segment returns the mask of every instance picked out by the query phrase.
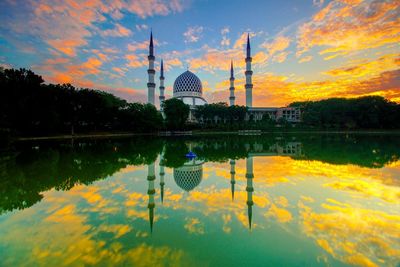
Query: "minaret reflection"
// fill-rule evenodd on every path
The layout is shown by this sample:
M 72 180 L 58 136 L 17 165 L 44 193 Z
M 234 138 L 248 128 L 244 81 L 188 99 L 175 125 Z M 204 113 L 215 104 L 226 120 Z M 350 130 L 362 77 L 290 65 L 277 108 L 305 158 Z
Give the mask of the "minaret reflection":
M 164 178 L 165 174 L 164 167 L 164 154 L 161 154 L 159 166 L 160 166 L 160 174 L 159 172 L 160 178 L 160 188 L 161 201 L 163 204 L 164 194 L 164 184 L 165 186 Z
M 253 170 L 253 157 L 249 156 L 246 159 L 246 176 L 247 184 L 246 188 L 247 194 L 247 203 L 246 201 L 248 208 L 248 215 L 249 229 L 251 229 L 252 221 L 252 207 L 254 203 L 253 204 L 252 195 L 254 190 L 253 185 L 253 177 L 254 179 Z
M 148 174 L 147 178 L 148 182 L 148 192 L 149 200 L 148 204 L 149 214 L 150 230 L 151 232 L 153 231 L 154 211 L 155 205 L 154 200 L 155 188 L 154 190 L 155 173 L 155 169 L 154 162 L 148 165 Z
M 230 164 L 231 168 L 230 170 L 231 178 L 230 184 L 231 182 L 231 186 L 232 202 L 234 199 L 235 183 L 236 183 L 235 180 L 235 160 L 230 160 Z

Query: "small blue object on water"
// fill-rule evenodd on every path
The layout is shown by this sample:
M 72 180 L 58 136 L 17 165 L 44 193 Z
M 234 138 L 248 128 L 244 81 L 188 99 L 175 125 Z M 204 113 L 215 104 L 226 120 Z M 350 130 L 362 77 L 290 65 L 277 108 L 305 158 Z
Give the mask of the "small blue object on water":
M 196 157 L 197 155 L 191 151 L 190 152 L 186 154 L 186 157 L 191 159 Z

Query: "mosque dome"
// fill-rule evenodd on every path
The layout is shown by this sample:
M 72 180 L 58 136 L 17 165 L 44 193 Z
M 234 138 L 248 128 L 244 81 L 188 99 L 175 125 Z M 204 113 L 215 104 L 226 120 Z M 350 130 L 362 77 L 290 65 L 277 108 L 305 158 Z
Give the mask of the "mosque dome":
M 174 169 L 173 173 L 174 179 L 177 185 L 181 188 L 186 191 L 190 191 L 192 190 L 199 185 L 202 179 L 203 174 L 202 161 L 194 161 L 196 162 L 187 163 L 181 167 Z
M 185 96 L 197 96 L 201 97 L 202 95 L 202 84 L 200 79 L 193 73 L 188 70 L 177 77 L 174 83 L 173 88 L 173 93 L 174 97 Z

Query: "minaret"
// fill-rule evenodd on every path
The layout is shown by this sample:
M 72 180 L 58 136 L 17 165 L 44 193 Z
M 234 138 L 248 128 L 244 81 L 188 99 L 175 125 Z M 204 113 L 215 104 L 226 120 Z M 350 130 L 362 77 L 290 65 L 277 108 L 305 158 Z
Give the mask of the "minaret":
M 155 190 L 154 187 L 155 173 L 155 169 L 154 162 L 148 165 L 148 174 L 147 178 L 148 182 L 148 192 L 149 200 L 148 204 L 149 214 L 150 230 L 151 232 L 153 231 L 154 211 L 155 206 L 154 199 Z
M 160 107 L 160 111 L 162 111 L 162 104 L 165 99 L 164 92 L 165 89 L 164 84 L 164 75 L 163 60 L 161 60 L 160 75 L 160 84 L 159 88 L 160 92 L 159 99 Z
M 234 93 L 235 89 L 234 84 L 235 77 L 234 79 L 233 62 L 231 61 L 230 78 L 230 89 L 229 87 L 230 93 L 230 98 L 229 96 L 230 106 L 236 105 L 235 104 L 235 98 Z
M 236 181 L 235 183 L 235 160 L 230 160 L 230 164 L 231 168 L 230 172 L 231 176 L 231 182 L 230 180 L 231 185 L 231 189 L 232 199 L 233 202 L 234 197 L 235 185 Z
M 245 70 L 246 82 L 245 86 L 246 94 L 246 106 L 248 107 L 252 107 L 252 88 L 253 90 L 252 77 L 253 72 L 251 69 L 251 63 L 252 61 L 250 43 L 249 35 L 248 33 L 247 40 L 247 50 L 245 62 L 246 62 L 246 72 Z
M 153 104 L 154 106 L 155 100 L 155 83 L 154 78 L 155 74 L 154 63 L 155 60 L 154 53 L 153 38 L 152 31 L 151 31 L 148 60 L 149 62 L 148 77 L 148 81 L 147 85 L 148 89 L 148 99 L 147 103 Z
M 161 191 L 160 196 L 161 194 L 161 201 L 163 204 L 164 194 L 164 184 L 165 186 L 164 178 L 165 174 L 164 167 L 164 160 L 163 153 L 161 156 L 159 166 L 160 164 L 160 174 L 159 172 L 160 178 L 160 186 L 161 190 L 159 191 Z
M 249 229 L 251 229 L 252 221 L 252 207 L 254 203 L 253 202 L 252 198 L 252 194 L 254 190 L 253 185 L 253 177 L 254 179 L 253 170 L 253 158 L 249 156 L 246 159 L 246 174 L 247 184 L 246 188 L 247 194 L 248 217 L 249 225 Z

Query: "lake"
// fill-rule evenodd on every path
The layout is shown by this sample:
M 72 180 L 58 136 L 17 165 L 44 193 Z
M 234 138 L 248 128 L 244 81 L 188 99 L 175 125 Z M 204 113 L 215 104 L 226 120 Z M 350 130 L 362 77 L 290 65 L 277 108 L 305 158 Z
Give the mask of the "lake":
M 314 134 L 283 135 L 237 136 L 215 136 L 171 138 L 148 137 L 62 141 L 38 141 L 16 143 L 1 151 L 0 172 L 0 266 L 257 266 L 400 266 L 400 135 Z M 188 159 L 185 155 L 192 150 L 198 157 Z

